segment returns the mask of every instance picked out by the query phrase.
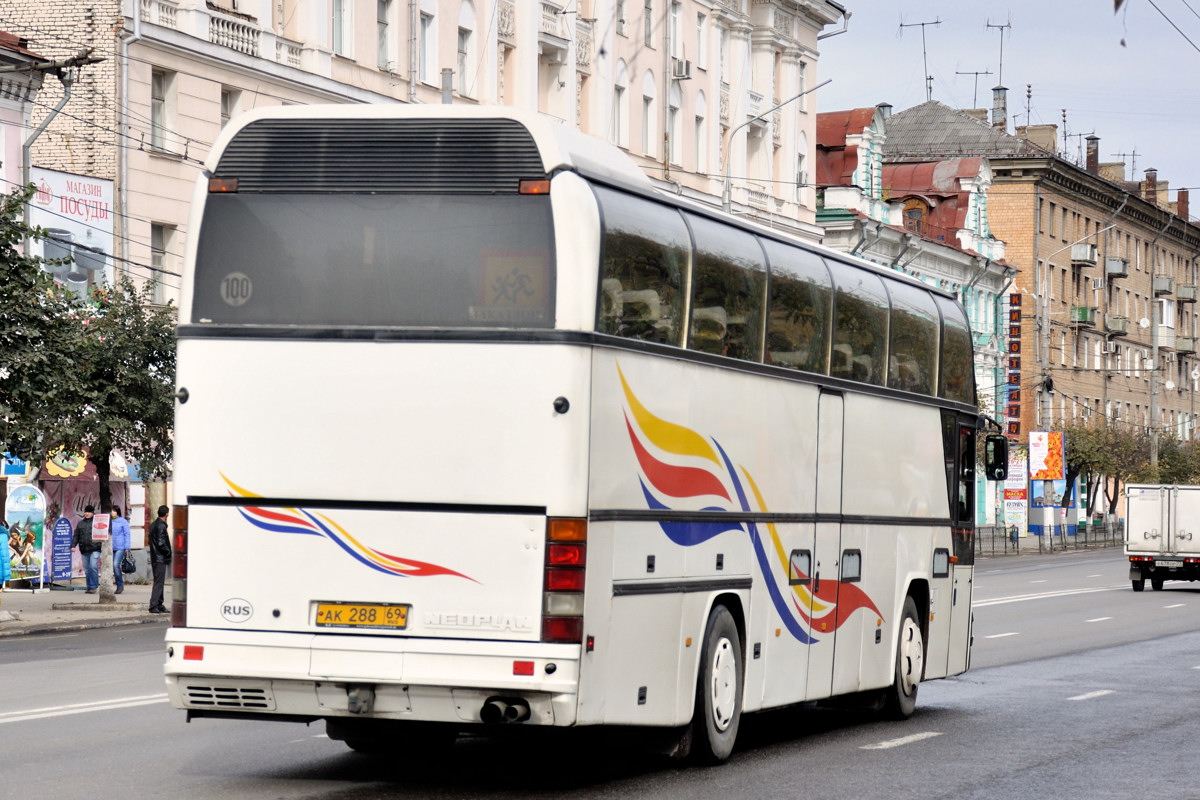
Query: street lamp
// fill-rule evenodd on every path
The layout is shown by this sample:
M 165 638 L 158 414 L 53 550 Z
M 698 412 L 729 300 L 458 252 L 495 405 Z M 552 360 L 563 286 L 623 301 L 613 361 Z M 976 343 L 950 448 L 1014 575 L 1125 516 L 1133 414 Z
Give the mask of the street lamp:
M 722 198 L 722 208 L 727 213 L 731 213 L 731 178 L 729 172 L 729 165 L 730 151 L 734 135 L 737 131 L 794 101 L 830 83 L 833 79 L 826 79 L 825 81 L 786 100 L 732 128 L 728 133 L 723 160 L 723 172 L 724 180 Z

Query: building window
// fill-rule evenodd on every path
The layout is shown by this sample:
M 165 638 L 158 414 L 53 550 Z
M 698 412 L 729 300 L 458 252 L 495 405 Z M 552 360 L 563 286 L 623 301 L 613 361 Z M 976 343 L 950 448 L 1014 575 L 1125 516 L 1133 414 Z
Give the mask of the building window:
M 615 17 L 616 31 L 617 35 L 626 36 L 626 0 L 616 0 Z
M 697 68 L 704 69 L 707 67 L 707 28 L 708 18 L 706 14 L 698 13 L 696 24 L 696 37 L 695 60 Z
M 928 213 L 928 209 L 924 202 L 916 198 L 912 198 L 904 202 L 903 214 L 904 226 L 906 230 L 921 235 L 924 229 L 925 220 Z
M 170 269 L 168 257 L 175 231 L 175 227 L 151 223 L 151 263 L 152 271 L 149 279 L 152 285 L 151 298 L 153 303 L 161 305 L 166 303 L 165 281 L 165 271 Z
M 159 70 L 153 70 L 151 76 L 151 148 L 158 151 L 167 151 L 174 118 L 174 89 L 175 73 Z
M 648 47 L 653 47 L 654 13 L 653 4 L 653 0 L 645 0 L 644 7 L 644 44 Z
M 237 112 L 240 101 L 240 91 L 229 87 L 222 87 L 220 98 L 220 124 L 223 129 Z
M 468 96 L 467 85 L 467 80 L 469 57 L 469 49 L 471 34 L 469 30 L 459 28 L 458 33 L 457 59 L 458 81 L 458 90 L 460 95 Z
M 343 56 L 348 56 L 350 52 L 350 41 L 352 28 L 349 19 L 351 0 L 332 0 L 332 14 L 331 25 L 332 39 L 331 46 L 334 53 Z
M 377 53 L 378 67 L 382 70 L 391 71 L 393 67 L 393 60 L 390 47 L 389 26 L 392 0 L 377 0 Z
M 419 70 L 419 79 L 425 83 L 430 83 L 432 78 L 432 67 L 434 54 L 433 50 L 434 34 L 434 15 L 422 12 L 420 16 L 418 54 Z
M 654 101 L 653 97 L 647 96 L 643 96 L 642 112 L 642 152 L 648 156 L 655 155 L 653 126 L 654 106 Z
M 681 2 L 670 2 L 669 11 L 669 22 L 670 52 L 671 57 L 678 59 L 683 59 L 682 24 L 681 15 L 682 11 L 681 6 Z
M 697 174 L 705 174 L 707 171 L 707 150 L 708 146 L 707 137 L 707 123 L 705 117 L 701 116 L 695 116 L 694 135 L 696 151 L 695 166 Z
M 614 86 L 612 117 L 613 124 L 611 134 L 611 140 L 620 147 L 627 147 L 625 135 L 627 120 L 625 113 L 625 99 L 626 90 L 624 86 Z
M 683 160 L 683 145 L 684 141 L 682 133 L 681 92 L 677 83 L 673 83 L 668 102 L 666 129 L 669 140 L 669 163 L 682 166 Z M 696 146 L 700 147 L 700 142 L 696 142 Z

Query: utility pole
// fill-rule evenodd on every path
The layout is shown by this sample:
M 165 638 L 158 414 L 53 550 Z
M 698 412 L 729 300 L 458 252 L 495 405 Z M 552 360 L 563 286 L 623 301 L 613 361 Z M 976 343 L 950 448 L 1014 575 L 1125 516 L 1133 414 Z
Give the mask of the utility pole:
M 926 26 L 938 25 L 942 24 L 939 18 L 931 22 L 911 23 L 901 23 L 899 28 L 912 27 L 921 27 L 923 57 L 924 77 L 926 85 L 926 102 L 932 100 L 932 77 L 929 73 L 927 61 L 927 52 L 925 36 L 925 30 Z

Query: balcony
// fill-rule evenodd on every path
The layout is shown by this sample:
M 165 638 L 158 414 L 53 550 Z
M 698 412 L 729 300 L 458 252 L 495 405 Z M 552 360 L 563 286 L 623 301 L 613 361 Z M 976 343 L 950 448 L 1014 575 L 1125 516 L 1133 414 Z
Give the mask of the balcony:
M 1175 341 L 1175 349 L 1178 353 L 1185 354 L 1194 354 L 1197 350 L 1197 337 L 1177 337 Z
M 1175 282 L 1174 278 L 1166 275 L 1155 275 L 1153 278 L 1153 295 L 1158 296 L 1174 294 L 1175 288 Z
M 1105 263 L 1106 265 L 1106 275 L 1110 278 L 1127 278 L 1129 274 L 1128 269 L 1129 263 L 1127 259 L 1115 258 L 1107 258 Z
M 1197 300 L 1197 285 L 1179 285 L 1176 290 L 1176 297 L 1179 302 L 1184 303 L 1195 303 Z
M 1088 243 L 1076 244 L 1071 246 L 1071 262 L 1073 266 L 1083 267 L 1088 266 L 1096 266 L 1097 260 L 1097 245 Z
M 1097 313 L 1095 308 L 1087 307 L 1072 306 L 1070 310 L 1070 324 L 1074 326 L 1081 326 L 1092 327 L 1095 325 Z
M 1106 314 L 1104 320 L 1104 325 L 1105 331 L 1111 335 L 1118 336 L 1123 336 L 1128 335 L 1129 321 L 1127 317 L 1116 315 Z

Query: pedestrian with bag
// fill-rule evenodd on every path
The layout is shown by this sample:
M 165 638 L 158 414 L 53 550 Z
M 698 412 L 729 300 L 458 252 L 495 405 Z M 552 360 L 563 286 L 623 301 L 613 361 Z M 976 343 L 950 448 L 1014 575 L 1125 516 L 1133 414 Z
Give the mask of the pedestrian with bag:
M 124 590 L 124 578 L 122 566 L 123 558 L 131 546 L 131 532 L 128 520 L 123 517 L 121 506 L 114 505 L 111 512 L 112 516 L 111 530 L 112 542 L 112 559 L 114 578 L 116 587 L 115 594 L 121 594 Z
M 102 544 L 98 542 L 94 542 L 92 536 L 92 521 L 94 513 L 94 507 L 89 504 L 84 506 L 84 515 L 75 528 L 72 540 L 72 547 L 78 547 L 85 571 L 86 589 L 87 594 L 97 594 L 99 583 L 99 568 Z
M 172 557 L 168 525 L 165 521 L 170 509 L 165 505 L 160 505 L 157 510 L 157 518 L 151 525 L 149 532 L 149 545 L 153 582 L 149 605 L 150 613 L 161 614 L 170 613 L 164 604 L 164 593 L 166 573 Z

